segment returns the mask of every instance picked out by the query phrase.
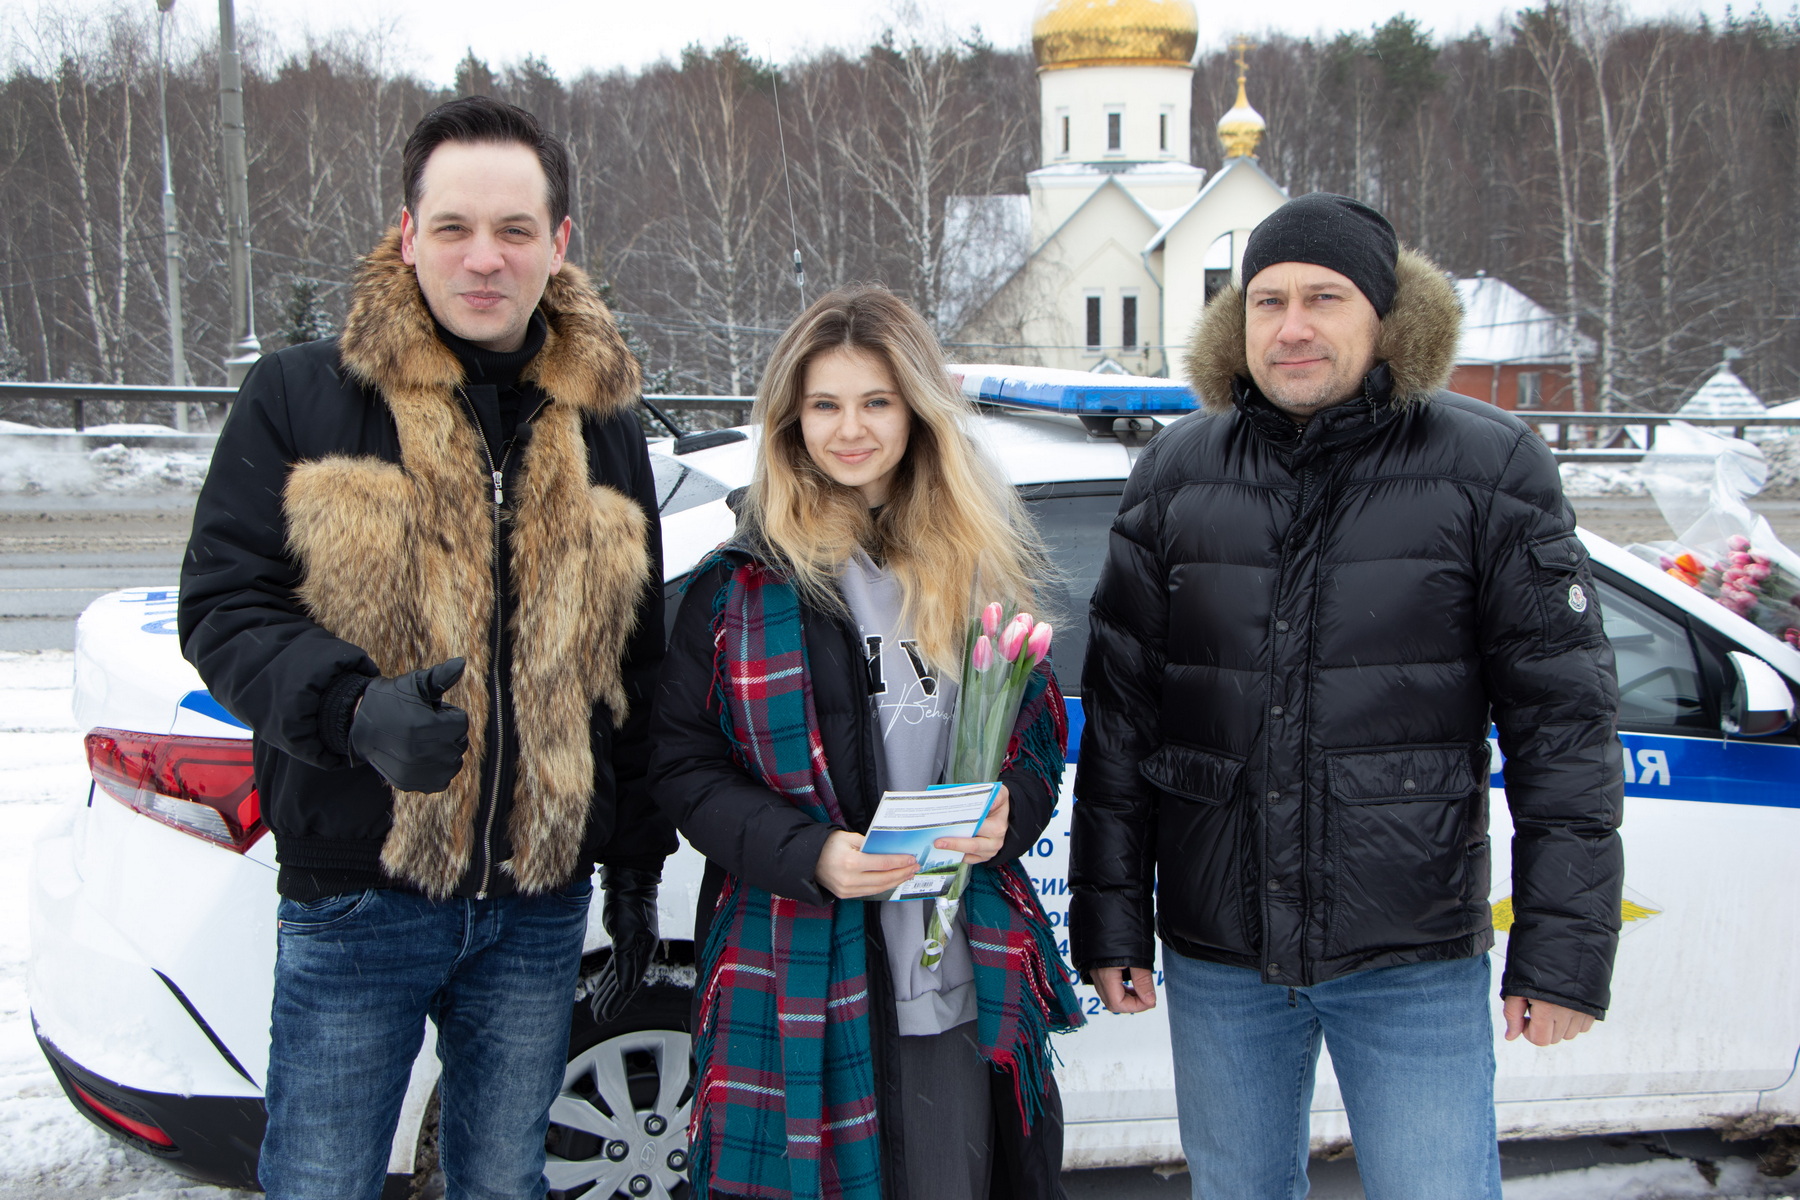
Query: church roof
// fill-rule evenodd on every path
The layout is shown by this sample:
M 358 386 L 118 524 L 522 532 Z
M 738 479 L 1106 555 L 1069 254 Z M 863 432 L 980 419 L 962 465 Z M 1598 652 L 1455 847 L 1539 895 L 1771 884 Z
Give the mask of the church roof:
M 1717 370 L 1677 411 L 1677 415 L 1727 417 L 1734 416 L 1763 415 L 1768 411 L 1765 405 L 1730 368 L 1728 364 L 1722 364 Z
M 1224 180 L 1238 170 L 1253 170 L 1280 195 L 1285 197 L 1288 193 L 1261 169 L 1254 159 L 1249 157 L 1236 157 L 1227 159 L 1224 166 L 1212 176 L 1192 199 L 1174 211 L 1164 210 L 1160 213 L 1159 227 L 1143 249 L 1147 253 L 1161 249 L 1167 237 L 1181 221 L 1200 204 Z
M 1198 40 L 1198 17 L 1192 0 L 1045 0 L 1032 27 L 1032 44 L 1037 63 L 1042 70 L 1105 65 L 1190 65 Z
M 1557 316 L 1508 283 L 1484 274 L 1454 281 L 1465 312 L 1457 360 L 1461 364 L 1496 365 L 1565 362 L 1570 358 L 1570 330 Z M 1575 332 L 1577 351 L 1584 360 L 1592 356 L 1594 349 L 1592 340 Z

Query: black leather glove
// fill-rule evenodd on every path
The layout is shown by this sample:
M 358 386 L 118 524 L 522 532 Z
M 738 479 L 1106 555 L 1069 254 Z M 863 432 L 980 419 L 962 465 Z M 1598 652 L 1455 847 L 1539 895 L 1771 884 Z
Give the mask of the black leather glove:
M 607 866 L 602 868 L 603 903 L 602 920 L 612 943 L 612 955 L 594 980 L 589 1007 L 596 1021 L 603 1024 L 620 1016 L 641 984 L 659 942 L 657 895 L 660 873 L 627 867 Z
M 446 789 L 461 767 L 468 744 L 468 716 L 462 709 L 442 702 L 441 696 L 462 677 L 466 661 L 460 657 L 398 677 L 374 679 L 365 689 L 350 726 L 350 744 L 357 758 L 370 764 L 392 785 L 404 791 L 435 793 Z

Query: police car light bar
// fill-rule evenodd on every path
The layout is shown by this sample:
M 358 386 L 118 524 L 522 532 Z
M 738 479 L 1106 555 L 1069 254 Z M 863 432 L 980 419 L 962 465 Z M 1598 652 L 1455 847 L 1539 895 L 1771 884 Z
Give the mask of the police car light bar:
M 1184 385 L 1168 379 L 1117 374 L 1100 374 L 1055 368 L 981 365 L 951 365 L 948 369 L 966 397 L 977 403 L 1082 416 L 1181 415 L 1197 408 L 1193 393 Z

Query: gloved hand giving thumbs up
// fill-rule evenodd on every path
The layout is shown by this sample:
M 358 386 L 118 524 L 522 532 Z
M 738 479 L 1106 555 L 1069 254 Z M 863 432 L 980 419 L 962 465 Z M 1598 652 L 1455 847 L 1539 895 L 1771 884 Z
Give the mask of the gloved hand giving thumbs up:
M 459 657 L 397 677 L 372 680 L 364 691 L 350 726 L 350 742 L 355 755 L 375 768 L 390 784 L 404 791 L 431 793 L 444 791 L 460 769 L 467 747 L 468 716 L 462 709 L 442 702 L 442 695 L 462 677 L 466 661 Z

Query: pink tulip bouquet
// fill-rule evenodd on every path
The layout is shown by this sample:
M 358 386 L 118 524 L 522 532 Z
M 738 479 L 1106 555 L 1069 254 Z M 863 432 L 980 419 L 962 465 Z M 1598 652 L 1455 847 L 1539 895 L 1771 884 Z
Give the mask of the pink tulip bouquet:
M 946 779 L 947 783 L 978 783 L 998 780 L 1029 678 L 1036 666 L 1048 656 L 1052 637 L 1051 624 L 1035 621 L 1029 613 L 1007 611 L 998 601 L 988 604 L 971 626 L 954 726 L 952 755 Z M 946 895 L 937 899 L 920 964 L 934 970 L 942 958 L 946 932 L 951 928 L 969 877 L 969 865 L 960 866 Z
M 1699 589 L 1722 605 L 1790 644 L 1800 645 L 1800 583 L 1769 555 L 1755 550 L 1747 537 L 1735 535 L 1728 539 L 1726 554 L 1712 564 L 1698 582 Z

